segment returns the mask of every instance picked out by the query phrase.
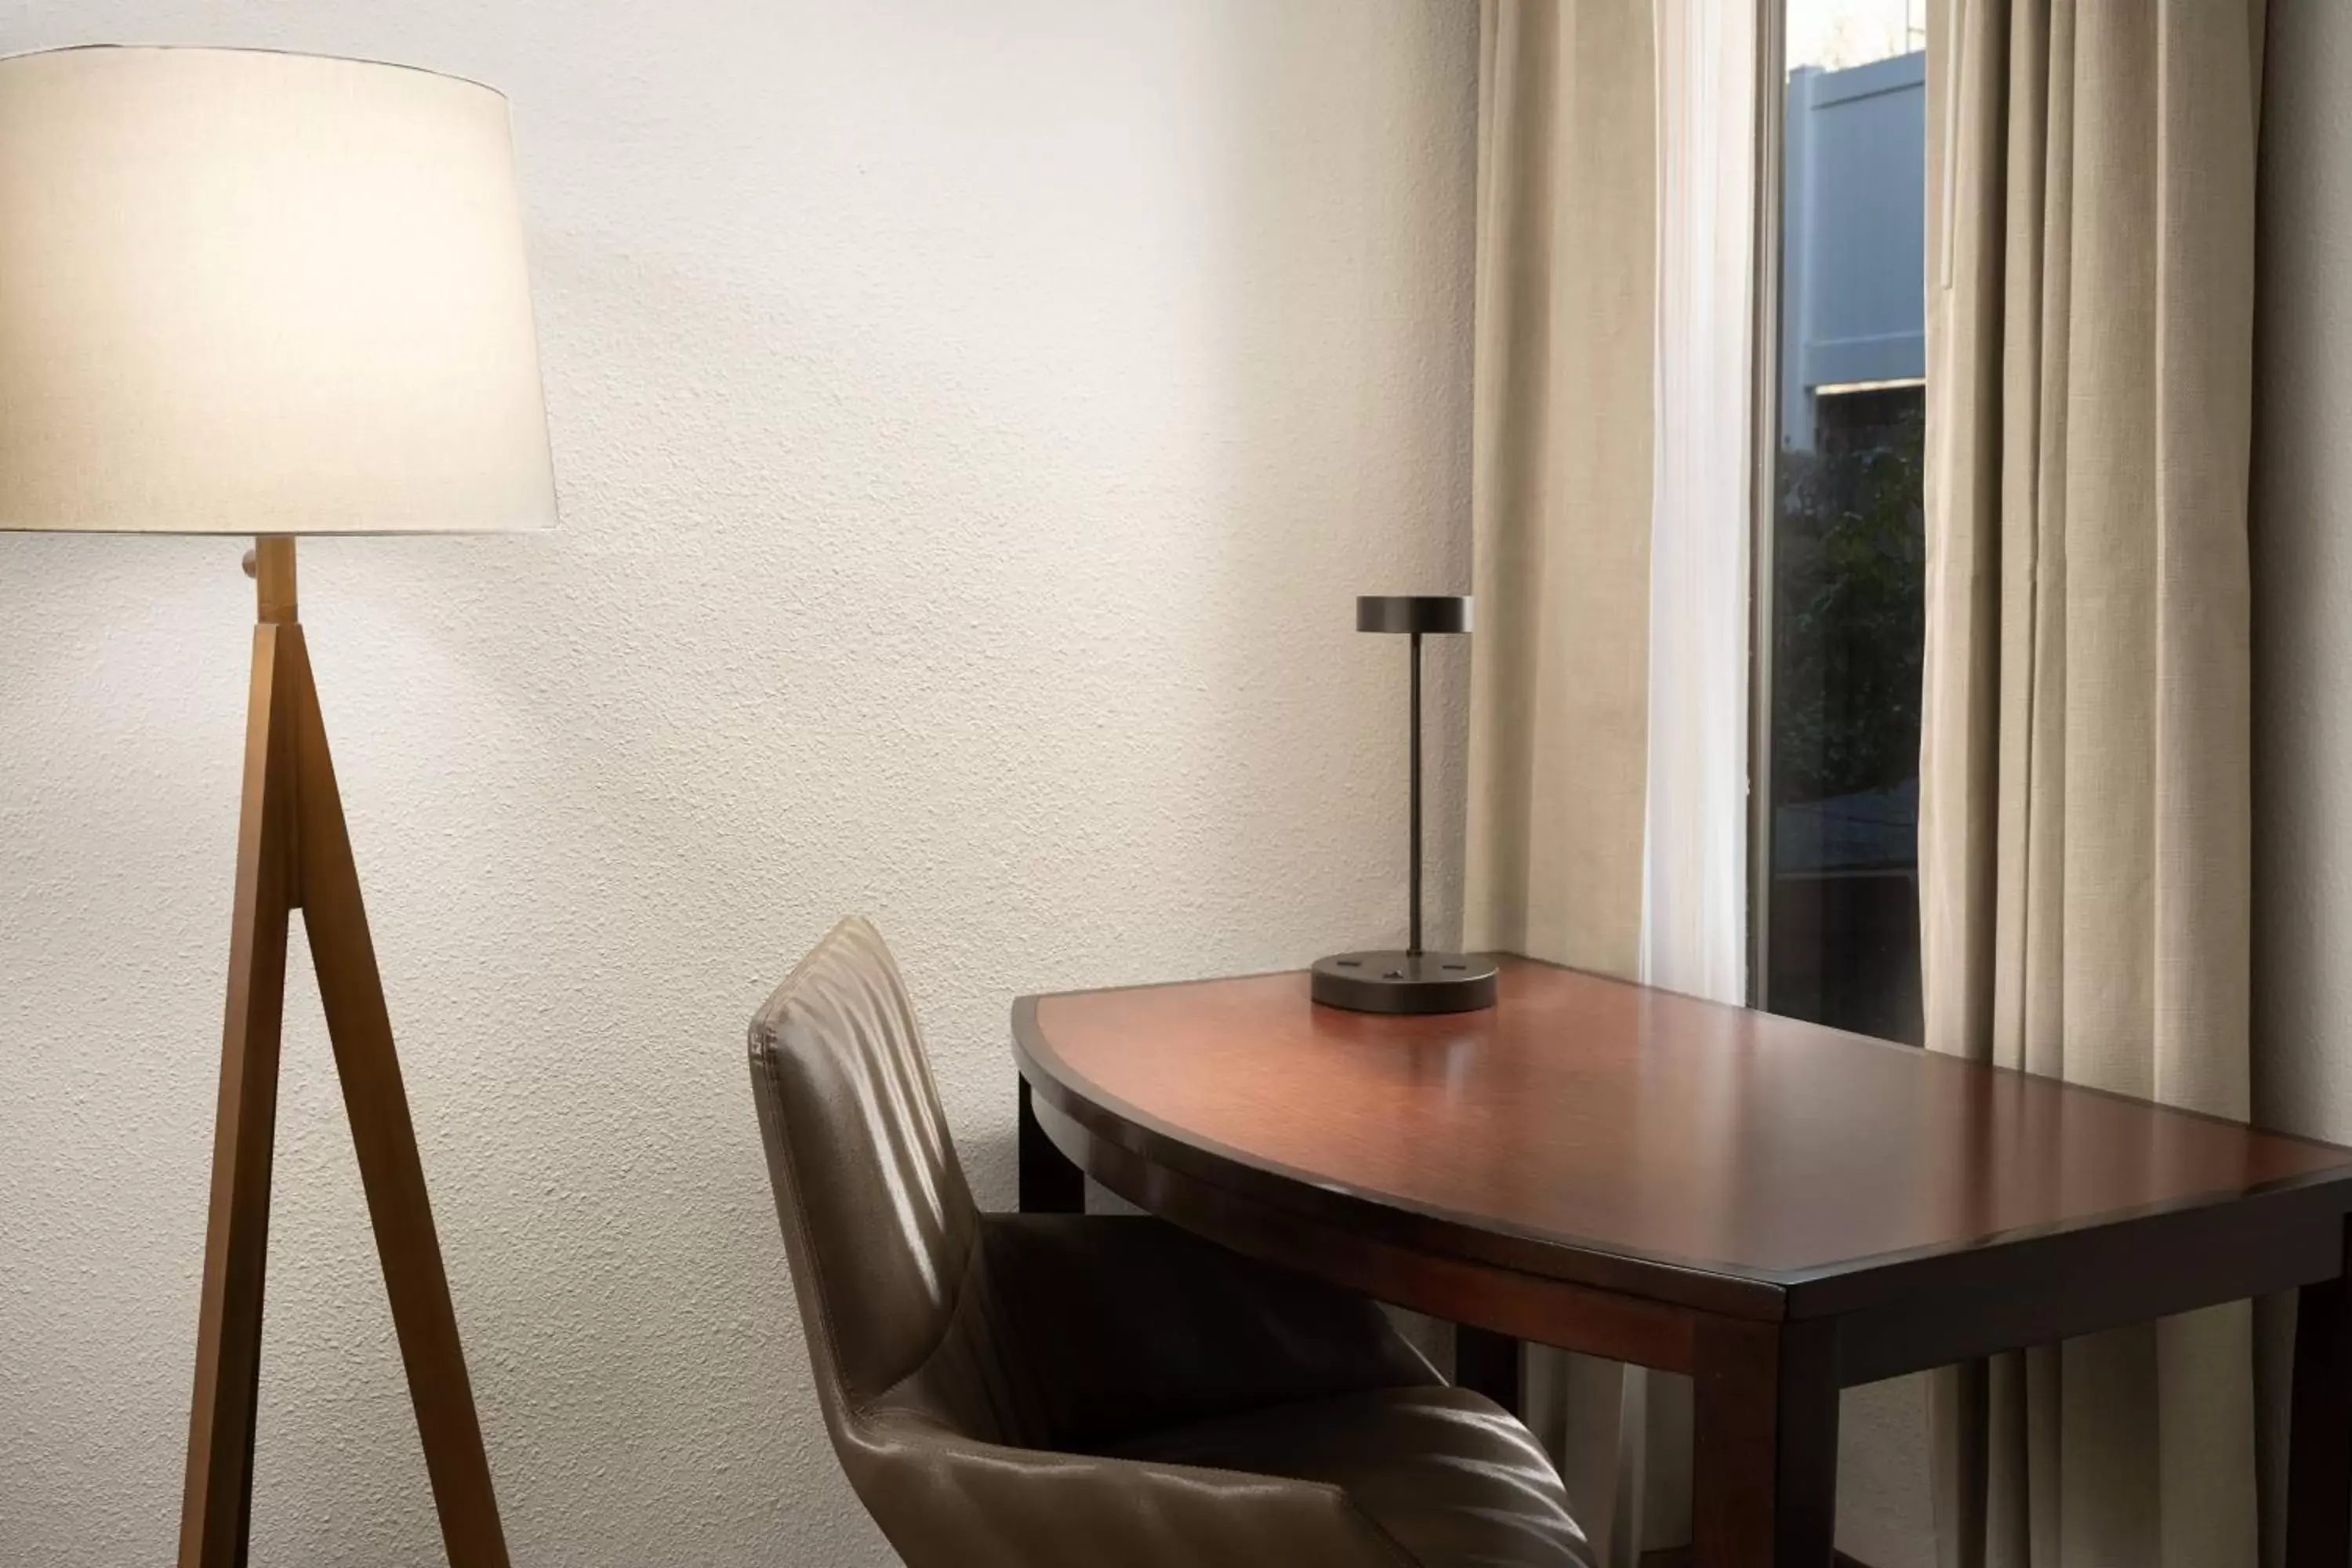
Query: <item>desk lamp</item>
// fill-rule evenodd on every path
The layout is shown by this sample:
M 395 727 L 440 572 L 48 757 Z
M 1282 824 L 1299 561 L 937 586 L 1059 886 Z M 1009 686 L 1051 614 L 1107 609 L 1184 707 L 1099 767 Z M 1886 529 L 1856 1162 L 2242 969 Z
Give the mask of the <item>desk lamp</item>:
M 0 530 L 251 535 L 257 596 L 221 1073 L 179 1550 L 181 1568 L 235 1568 L 246 1562 L 284 976 L 290 911 L 301 910 L 447 1555 L 453 1568 L 506 1568 L 507 1552 L 296 601 L 295 536 L 544 529 L 556 520 L 551 470 L 506 100 L 481 85 L 391 65 L 245 50 L 89 47 L 0 59 Z
M 1360 951 L 1319 958 L 1311 968 L 1310 994 L 1316 1003 L 1356 1011 L 1393 1014 L 1431 1014 L 1471 1011 L 1494 1005 L 1499 971 L 1492 959 L 1465 953 L 1424 951 L 1423 937 L 1423 637 L 1468 634 L 1471 625 L 1472 599 L 1455 595 L 1365 595 L 1358 599 L 1357 629 L 1360 632 L 1404 635 L 1410 637 L 1409 759 L 1409 933 L 1407 949 Z

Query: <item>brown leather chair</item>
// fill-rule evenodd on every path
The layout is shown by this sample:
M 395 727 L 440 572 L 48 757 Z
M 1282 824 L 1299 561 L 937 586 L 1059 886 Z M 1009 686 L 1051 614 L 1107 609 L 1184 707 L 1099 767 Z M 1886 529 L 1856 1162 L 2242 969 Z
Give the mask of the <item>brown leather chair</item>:
M 877 932 L 854 919 L 837 927 L 760 1009 L 749 1031 L 754 1094 L 814 1375 L 833 1444 L 855 1489 L 910 1568 L 1394 1568 L 1513 1564 L 1590 1568 L 1590 1555 L 1550 1465 L 1525 1427 L 1486 1398 L 1446 1385 L 1372 1305 L 1253 1263 L 1146 1217 L 980 1214 L 967 1191 L 902 982 Z

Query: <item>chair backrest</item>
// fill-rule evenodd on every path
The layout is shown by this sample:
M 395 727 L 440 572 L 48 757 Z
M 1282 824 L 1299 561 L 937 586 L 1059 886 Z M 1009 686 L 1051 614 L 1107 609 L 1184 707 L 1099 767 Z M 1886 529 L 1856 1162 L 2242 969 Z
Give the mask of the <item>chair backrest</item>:
M 751 1073 L 769 1165 L 819 1389 L 839 1441 L 841 1423 L 921 1366 L 948 1331 L 979 1229 L 979 1217 L 951 1142 L 906 988 L 879 935 L 862 919 L 838 924 L 755 1014 L 750 1031 Z

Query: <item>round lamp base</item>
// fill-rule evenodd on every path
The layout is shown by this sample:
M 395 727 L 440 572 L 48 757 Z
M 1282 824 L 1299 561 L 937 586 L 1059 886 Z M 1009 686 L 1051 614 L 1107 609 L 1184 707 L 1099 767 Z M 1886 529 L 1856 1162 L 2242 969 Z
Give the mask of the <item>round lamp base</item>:
M 1416 1015 L 1464 1012 L 1493 1006 L 1496 997 L 1497 966 L 1482 955 L 1430 952 L 1413 955 L 1398 949 L 1342 953 L 1320 959 L 1312 965 L 1311 993 L 1315 1003 L 1365 1013 Z

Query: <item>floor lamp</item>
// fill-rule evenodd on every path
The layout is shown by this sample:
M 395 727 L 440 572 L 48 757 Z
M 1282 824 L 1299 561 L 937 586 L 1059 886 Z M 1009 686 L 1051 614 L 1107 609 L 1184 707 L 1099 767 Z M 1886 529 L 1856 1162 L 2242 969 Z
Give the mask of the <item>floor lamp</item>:
M 454 1568 L 505 1568 L 506 1549 L 297 605 L 294 535 L 504 531 L 554 522 L 553 486 L 505 100 L 480 85 L 393 66 L 257 51 L 98 47 L 0 59 L 0 529 L 253 535 L 257 604 L 222 1066 L 180 1541 L 181 1568 L 236 1568 L 247 1554 L 284 973 L 290 911 L 302 913 L 447 1555 Z

